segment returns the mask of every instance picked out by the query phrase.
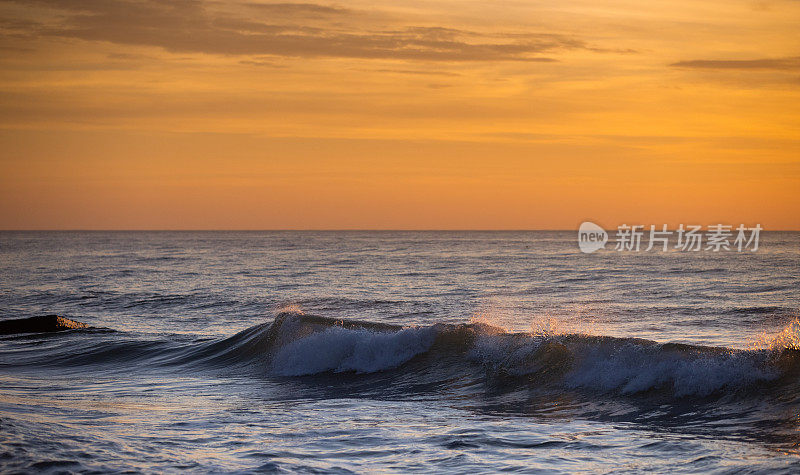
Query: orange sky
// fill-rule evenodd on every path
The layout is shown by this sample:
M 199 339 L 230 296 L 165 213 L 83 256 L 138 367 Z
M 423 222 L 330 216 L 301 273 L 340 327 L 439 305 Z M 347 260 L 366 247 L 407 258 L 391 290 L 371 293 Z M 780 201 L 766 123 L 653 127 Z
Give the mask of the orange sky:
M 347 1 L 315 3 L 180 0 L 174 2 L 94 0 L 0 0 L 0 229 L 574 229 L 586 218 L 604 225 L 680 223 L 760 224 L 767 229 L 800 229 L 800 1 L 766 1 Z

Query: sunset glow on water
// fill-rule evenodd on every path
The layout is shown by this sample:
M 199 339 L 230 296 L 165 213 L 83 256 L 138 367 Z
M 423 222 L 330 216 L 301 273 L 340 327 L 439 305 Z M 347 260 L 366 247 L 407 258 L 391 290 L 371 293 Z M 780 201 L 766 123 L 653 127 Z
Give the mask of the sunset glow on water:
M 800 357 L 800 4 L 795 0 L 692 1 L 386 0 L 0 0 L 0 473 L 376 473 L 798 472 Z

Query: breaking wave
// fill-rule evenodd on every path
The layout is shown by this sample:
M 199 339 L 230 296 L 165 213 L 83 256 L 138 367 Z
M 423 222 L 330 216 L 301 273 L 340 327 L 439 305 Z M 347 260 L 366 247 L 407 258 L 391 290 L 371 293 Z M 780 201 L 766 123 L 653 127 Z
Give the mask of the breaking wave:
M 265 377 L 307 377 L 326 374 L 369 375 L 379 373 L 413 376 L 413 372 L 435 373 L 440 379 L 475 378 L 474 384 L 508 384 L 534 389 L 577 390 L 608 394 L 633 395 L 655 393 L 676 398 L 740 394 L 791 387 L 794 394 L 800 375 L 800 323 L 796 320 L 781 332 L 755 349 L 745 350 L 658 342 L 634 338 L 620 338 L 570 333 L 510 333 L 486 323 L 443 324 L 415 327 L 404 327 L 381 323 L 335 319 L 303 314 L 295 311 L 278 314 L 273 322 L 254 326 L 224 340 L 174 342 L 137 340 L 123 337 L 93 340 L 96 329 L 69 331 L 77 339 L 70 343 L 51 336 L 45 344 L 7 354 L 10 358 L 3 365 L 37 365 L 62 366 L 140 364 L 156 366 L 209 366 L 252 371 Z

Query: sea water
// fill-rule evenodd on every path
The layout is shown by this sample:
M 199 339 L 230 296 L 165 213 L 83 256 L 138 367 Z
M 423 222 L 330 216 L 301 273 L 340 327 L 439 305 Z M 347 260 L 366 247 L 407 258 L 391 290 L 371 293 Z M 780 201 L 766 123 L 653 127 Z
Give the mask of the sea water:
M 763 232 L 758 252 L 616 251 L 611 246 L 590 255 L 579 252 L 576 232 L 4 232 L 0 233 L 0 320 L 53 313 L 88 324 L 92 328 L 45 334 L 0 336 L 0 471 L 105 472 L 269 472 L 292 471 L 332 472 L 659 471 L 665 472 L 748 471 L 800 471 L 800 323 L 800 232 Z

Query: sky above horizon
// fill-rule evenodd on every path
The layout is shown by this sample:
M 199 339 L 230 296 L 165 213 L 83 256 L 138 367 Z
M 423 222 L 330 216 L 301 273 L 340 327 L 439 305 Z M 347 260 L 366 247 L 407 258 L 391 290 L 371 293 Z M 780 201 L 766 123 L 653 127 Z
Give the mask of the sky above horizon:
M 574 229 L 586 219 L 612 229 L 619 224 L 760 224 L 766 229 L 800 230 L 800 1 L 406 1 L 266 2 L 262 1 L 0 0 L 0 229 Z

